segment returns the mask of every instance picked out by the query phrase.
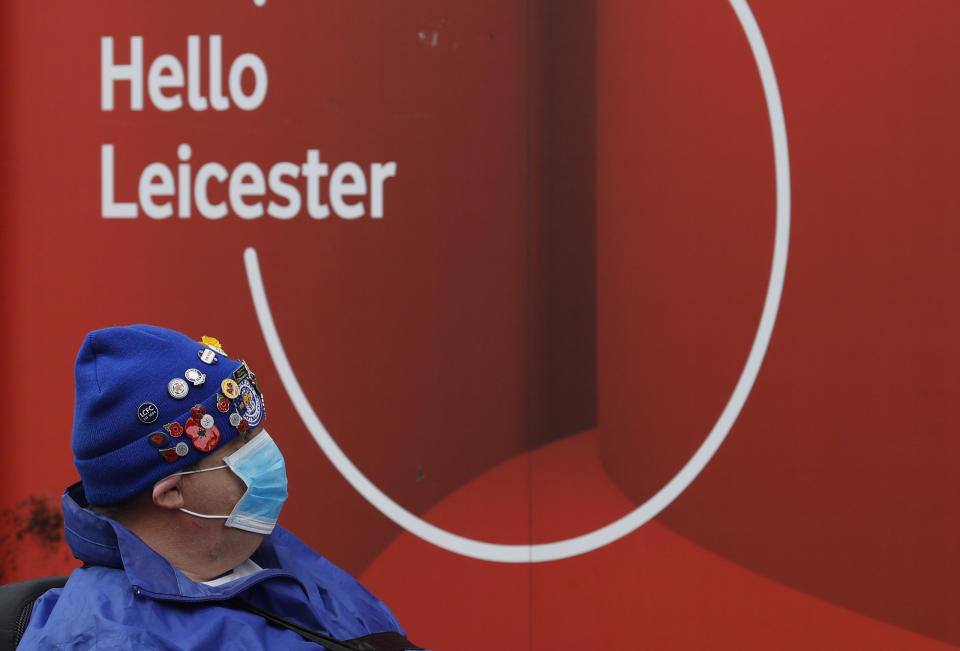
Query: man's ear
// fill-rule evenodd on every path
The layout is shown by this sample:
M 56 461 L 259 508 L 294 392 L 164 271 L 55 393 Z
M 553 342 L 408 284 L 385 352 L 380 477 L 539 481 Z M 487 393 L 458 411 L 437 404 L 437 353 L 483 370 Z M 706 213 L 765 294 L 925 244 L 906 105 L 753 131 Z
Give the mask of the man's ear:
M 153 503 L 160 508 L 173 510 L 181 508 L 184 503 L 183 497 L 179 487 L 181 476 L 177 475 L 167 477 L 155 483 L 153 488 L 152 497 Z

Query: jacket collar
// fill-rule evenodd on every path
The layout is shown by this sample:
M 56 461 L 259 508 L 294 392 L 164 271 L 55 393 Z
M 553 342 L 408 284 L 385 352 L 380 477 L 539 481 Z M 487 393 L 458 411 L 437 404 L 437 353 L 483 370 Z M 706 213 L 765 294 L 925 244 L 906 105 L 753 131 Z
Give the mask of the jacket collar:
M 76 558 L 88 565 L 104 566 L 123 570 L 136 594 L 164 600 L 189 601 L 221 600 L 228 599 L 258 583 L 268 580 L 292 580 L 306 591 L 301 582 L 292 574 L 279 568 L 274 548 L 275 536 L 284 535 L 279 526 L 267 537 L 252 557 L 264 570 L 238 580 L 215 587 L 208 586 L 190 579 L 142 541 L 129 529 L 109 518 L 90 510 L 83 491 L 83 483 L 79 482 L 67 488 L 62 497 L 66 540 Z

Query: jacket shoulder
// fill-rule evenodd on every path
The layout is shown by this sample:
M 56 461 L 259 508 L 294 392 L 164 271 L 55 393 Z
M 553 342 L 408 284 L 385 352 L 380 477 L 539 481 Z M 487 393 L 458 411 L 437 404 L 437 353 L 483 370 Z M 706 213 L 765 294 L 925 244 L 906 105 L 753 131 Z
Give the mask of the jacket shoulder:
M 332 633 L 344 638 L 358 637 L 365 634 L 392 631 L 405 634 L 398 621 L 386 605 L 354 577 L 327 559 L 318 554 L 289 531 L 278 526 L 258 552 L 265 554 L 264 561 L 269 565 L 281 568 L 295 575 L 307 588 L 309 601 L 318 604 L 325 604 L 328 608 L 346 615 L 340 622 L 345 628 L 332 627 Z
M 223 608 L 216 602 L 186 604 L 158 601 L 137 595 L 123 571 L 104 567 L 89 567 L 75 570 L 64 588 L 48 591 L 36 601 L 30 622 L 18 649 L 75 649 L 187 651 L 197 649 L 238 649 L 257 650 L 274 648 L 297 649 L 304 642 L 293 632 L 274 629 L 258 616 Z
M 18 649 L 77 649 L 94 647 L 108 649 L 131 648 L 131 640 L 142 649 L 164 649 L 177 648 L 163 645 L 162 640 L 152 641 L 149 637 L 131 634 L 126 628 L 124 621 L 135 606 L 131 587 L 122 571 L 101 567 L 75 569 L 64 588 L 47 591 L 35 602 L 29 623 Z

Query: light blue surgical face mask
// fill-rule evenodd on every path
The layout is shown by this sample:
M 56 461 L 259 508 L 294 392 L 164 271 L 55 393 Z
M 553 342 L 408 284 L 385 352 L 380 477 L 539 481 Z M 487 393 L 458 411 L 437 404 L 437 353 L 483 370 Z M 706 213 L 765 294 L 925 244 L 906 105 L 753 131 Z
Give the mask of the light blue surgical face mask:
M 283 504 L 287 497 L 287 481 L 283 456 L 274 441 L 265 430 L 261 431 L 235 452 L 223 458 L 224 465 L 199 470 L 178 472 L 173 475 L 183 475 L 229 468 L 245 483 L 247 489 L 229 515 L 207 515 L 180 508 L 183 512 L 197 517 L 226 520 L 225 526 L 267 535 L 274 529 Z

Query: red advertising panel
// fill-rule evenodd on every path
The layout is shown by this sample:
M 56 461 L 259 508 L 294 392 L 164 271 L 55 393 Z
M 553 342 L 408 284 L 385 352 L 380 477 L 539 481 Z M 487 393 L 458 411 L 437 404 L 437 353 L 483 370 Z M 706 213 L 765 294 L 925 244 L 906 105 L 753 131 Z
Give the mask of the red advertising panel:
M 959 6 L 946 0 L 915 4 L 802 2 L 342 2 L 70 3 L 8 2 L 0 10 L 4 99 L 0 113 L 0 239 L 4 305 L 0 337 L 6 425 L 0 477 L 0 582 L 68 572 L 77 565 L 63 540 L 59 494 L 77 478 L 69 445 L 73 413 L 73 362 L 85 332 L 114 324 L 150 323 L 219 339 L 229 354 L 247 359 L 265 393 L 268 428 L 286 456 L 290 493 L 280 523 L 381 596 L 417 643 L 434 649 L 673 648 L 947 648 L 960 644 L 953 597 L 960 580 L 956 425 L 957 238 Z

